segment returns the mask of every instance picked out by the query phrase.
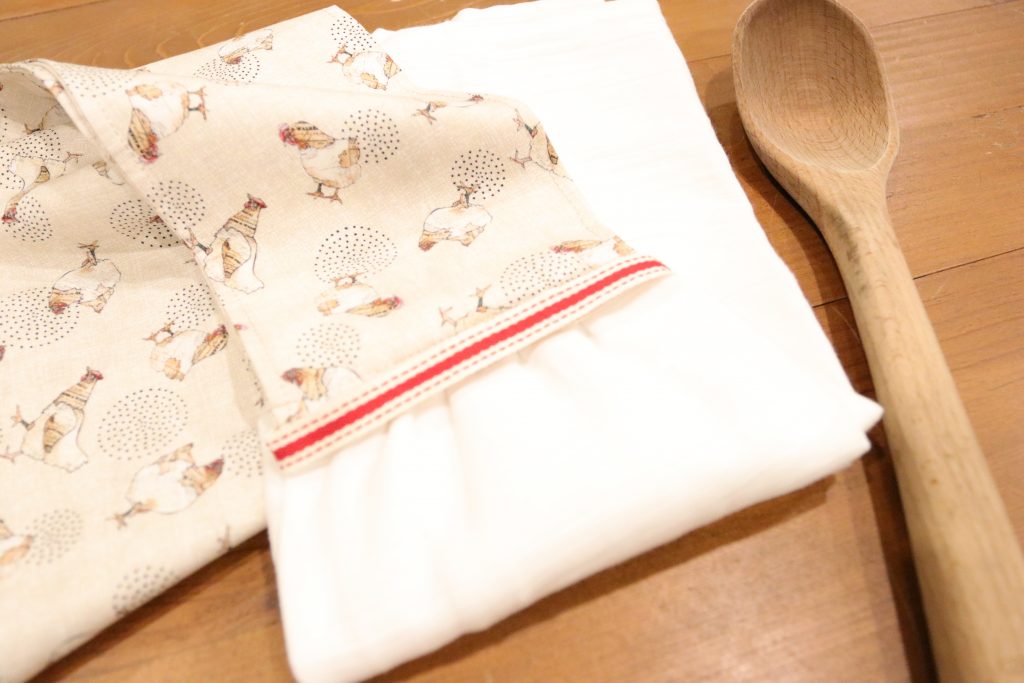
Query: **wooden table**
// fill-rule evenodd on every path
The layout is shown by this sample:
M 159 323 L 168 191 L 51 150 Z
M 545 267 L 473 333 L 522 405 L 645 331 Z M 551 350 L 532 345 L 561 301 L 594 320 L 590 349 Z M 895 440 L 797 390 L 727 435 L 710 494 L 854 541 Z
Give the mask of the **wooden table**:
M 739 513 L 549 597 L 483 633 L 469 636 L 378 679 L 382 681 L 864 681 L 930 680 L 934 674 L 891 463 L 881 444 L 854 466 L 823 482 Z M 903 144 L 888 191 L 893 222 L 1020 537 L 1024 532 L 1024 0 L 845 0 L 871 28 L 886 61 L 899 113 Z M 210 565 L 47 670 L 36 680 L 169 681 L 288 681 L 288 674 L 267 539 L 264 533 Z M 134 67 L 319 8 L 325 0 L 6 0 L 0 7 L 0 60 L 9 61 L 36 56 L 104 66 Z M 842 284 L 820 237 L 753 157 L 738 119 L 730 73 L 730 39 L 733 25 L 748 0 L 662 0 L 664 13 L 688 60 L 703 103 L 769 238 L 796 275 L 857 388 L 871 394 L 871 384 Z M 397 28 L 443 20 L 463 7 L 495 4 L 495 0 L 356 0 L 340 4 L 368 27 Z

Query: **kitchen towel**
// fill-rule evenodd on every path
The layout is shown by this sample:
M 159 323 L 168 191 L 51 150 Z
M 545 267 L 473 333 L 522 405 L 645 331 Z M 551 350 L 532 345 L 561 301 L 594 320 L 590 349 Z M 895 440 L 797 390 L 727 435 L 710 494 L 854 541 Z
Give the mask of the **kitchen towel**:
M 0 611 L 20 617 L 3 623 L 1 661 L 5 675 L 22 677 L 260 527 L 259 490 L 247 477 L 258 472 L 265 443 L 281 471 L 314 467 L 393 418 L 612 300 L 669 273 L 663 264 L 636 251 L 600 224 L 585 207 L 537 117 L 523 104 L 497 96 L 418 89 L 350 16 L 333 8 L 136 70 L 105 70 L 34 59 L 1 67 L 4 289 L 0 290 L 0 407 L 12 417 L 0 449 L 3 455 Z
M 870 446 L 864 433 L 880 416 L 880 407 L 854 393 L 791 274 L 771 250 L 714 134 L 687 70 L 655 0 L 544 0 L 462 12 L 446 24 L 373 34 L 411 81 L 471 93 L 500 92 L 530 102 L 558 149 L 559 159 L 600 218 L 640 251 L 654 253 L 671 266 L 675 275 L 648 284 L 425 402 L 303 473 L 267 472 L 267 510 L 290 663 L 302 683 L 359 681 L 440 646 L 463 633 L 484 628 L 561 587 L 753 503 L 796 489 L 847 465 Z M 449 102 L 424 103 L 418 123 L 427 131 L 450 115 Z M 465 309 L 487 306 L 489 290 L 463 301 Z

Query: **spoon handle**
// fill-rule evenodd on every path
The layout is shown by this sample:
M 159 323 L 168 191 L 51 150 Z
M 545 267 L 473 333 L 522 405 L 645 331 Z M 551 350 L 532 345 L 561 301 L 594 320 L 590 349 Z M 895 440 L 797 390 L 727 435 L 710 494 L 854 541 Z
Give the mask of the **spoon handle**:
M 821 212 L 819 223 L 840 270 L 848 292 L 879 399 L 885 409 L 884 423 L 899 485 L 937 665 L 943 681 L 1024 681 L 1024 558 L 1005 509 L 889 221 L 883 193 L 878 190 L 876 199 L 857 198 L 839 202 L 838 210 Z

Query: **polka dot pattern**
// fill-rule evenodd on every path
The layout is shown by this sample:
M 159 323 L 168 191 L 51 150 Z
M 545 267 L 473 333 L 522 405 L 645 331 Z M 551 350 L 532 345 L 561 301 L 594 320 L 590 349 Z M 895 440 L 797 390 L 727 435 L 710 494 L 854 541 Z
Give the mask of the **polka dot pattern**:
M 373 38 L 357 21 L 347 16 L 336 21 L 330 28 L 331 37 L 337 44 L 339 48 L 346 46 L 349 52 L 353 54 L 373 50 L 377 47 Z
M 236 476 L 248 478 L 259 477 L 263 475 L 262 462 L 262 450 L 261 441 L 255 429 L 249 429 L 235 434 L 228 438 L 223 445 L 221 452 L 227 471 Z
M 476 188 L 471 196 L 477 199 L 484 200 L 495 196 L 503 189 L 506 178 L 506 168 L 504 160 L 495 153 L 481 149 L 464 152 L 453 164 L 450 175 L 451 181 L 456 187 L 463 186 Z
M 173 439 L 183 430 L 187 421 L 187 408 L 183 399 L 177 394 L 167 389 L 151 387 L 138 390 L 121 398 L 105 415 L 100 425 L 99 442 L 101 449 L 112 458 L 129 461 L 157 457 L 169 448 Z
M 9 150 L 0 145 L 0 190 L 4 190 L 10 193 L 17 192 L 25 187 L 25 180 L 16 174 L 11 170 L 11 166 L 14 159 L 13 153 Z
M 62 160 L 66 155 L 63 150 L 63 146 L 57 132 L 51 129 L 41 129 L 3 144 L 3 148 L 14 156 L 50 160 Z M 31 178 L 26 180 L 30 182 L 35 178 Z
M 79 306 L 69 306 L 60 314 L 53 313 L 49 307 L 50 288 L 41 287 L 21 290 L 0 299 L 0 345 L 21 349 L 36 349 L 58 342 L 72 332 L 77 326 L 79 315 Z
M 112 598 L 112 608 L 117 617 L 122 617 L 141 606 L 175 584 L 178 580 L 177 574 L 166 567 L 147 565 L 133 569 L 123 576 L 116 586 Z
M 326 321 L 304 333 L 298 341 L 296 351 L 303 367 L 347 367 L 354 364 L 358 356 L 361 342 L 357 331 L 344 323 L 333 321 Z
M 6 111 L 0 106 L 0 141 L 6 141 L 9 135 L 11 135 L 16 126 L 6 115 Z
M 382 111 L 373 109 L 361 110 L 350 115 L 346 122 L 347 137 L 355 137 L 361 153 L 361 162 L 378 164 L 391 158 L 398 151 L 400 144 L 400 138 L 397 125 L 393 119 Z
M 93 98 L 107 94 L 126 86 L 136 73 L 130 70 L 112 69 L 72 64 L 61 63 L 57 68 L 64 85 L 73 91 L 76 95 Z M 50 63 L 52 67 L 56 63 Z
M 151 205 L 155 208 L 158 214 L 172 225 L 182 228 L 194 228 L 205 216 L 206 209 L 204 200 L 198 191 L 186 183 L 176 180 L 159 181 L 152 187 L 146 196 Z
M 41 565 L 50 564 L 65 555 L 81 538 L 83 527 L 82 517 L 75 511 L 68 509 L 63 509 L 50 512 L 40 516 L 28 527 L 27 533 L 33 536 L 33 542 L 26 559 L 30 564 Z
M 229 84 L 248 84 L 254 82 L 259 75 L 261 66 L 258 58 L 250 53 L 245 53 L 236 63 L 232 64 L 219 57 L 208 62 L 196 69 L 193 75 L 197 77 Z
M 393 242 L 381 232 L 369 227 L 358 225 L 354 225 L 335 230 L 322 240 L 314 260 L 314 271 L 317 277 L 326 282 L 331 282 L 337 278 L 372 273 L 382 270 L 392 263 L 397 256 L 397 249 Z
M 511 263 L 501 275 L 501 286 L 511 302 L 519 302 L 536 295 L 547 289 L 563 283 L 583 273 L 586 267 L 574 253 L 559 253 L 551 251 L 527 255 Z
M 165 321 L 171 323 L 175 331 L 186 329 L 198 329 L 216 312 L 212 296 L 209 289 L 203 284 L 193 283 L 178 290 L 171 298 L 166 308 Z
M 166 248 L 178 245 L 180 241 L 173 232 L 160 217 L 155 214 L 147 203 L 141 199 L 133 199 L 121 203 L 114 207 L 109 218 L 110 225 L 116 232 L 145 246 L 156 248 Z
M 48 240 L 53 234 L 52 224 L 47 213 L 41 204 L 33 196 L 25 196 L 17 203 L 15 220 L 3 223 L 3 229 L 5 233 L 14 238 L 26 242 L 40 242 Z

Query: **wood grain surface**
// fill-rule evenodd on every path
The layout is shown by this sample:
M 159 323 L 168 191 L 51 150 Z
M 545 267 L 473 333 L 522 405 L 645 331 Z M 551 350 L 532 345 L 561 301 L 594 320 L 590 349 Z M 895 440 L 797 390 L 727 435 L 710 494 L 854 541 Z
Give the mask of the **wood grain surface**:
M 882 431 L 873 432 L 876 448 L 851 468 L 803 490 L 745 510 L 551 596 L 482 633 L 473 634 L 377 679 L 383 682 L 798 681 L 926 681 L 935 678 L 893 473 Z M 892 221 L 1020 540 L 1024 535 L 1024 200 L 1024 0 L 845 0 L 866 23 L 882 52 L 900 119 L 902 145 L 887 190 Z M 132 614 L 38 676 L 36 681 L 289 681 L 267 538 L 261 534 Z M 0 5 L 0 61 L 42 57 L 106 66 L 138 66 L 318 8 L 324 0 L 8 0 Z M 664 13 L 693 73 L 703 104 L 771 243 L 790 266 L 857 388 L 871 394 L 871 382 L 842 284 L 820 236 L 756 161 L 740 126 L 731 80 L 730 33 L 747 0 L 662 0 Z M 497 4 L 492 0 L 355 0 L 339 3 L 368 27 L 397 28 L 443 20 L 464 7 Z

